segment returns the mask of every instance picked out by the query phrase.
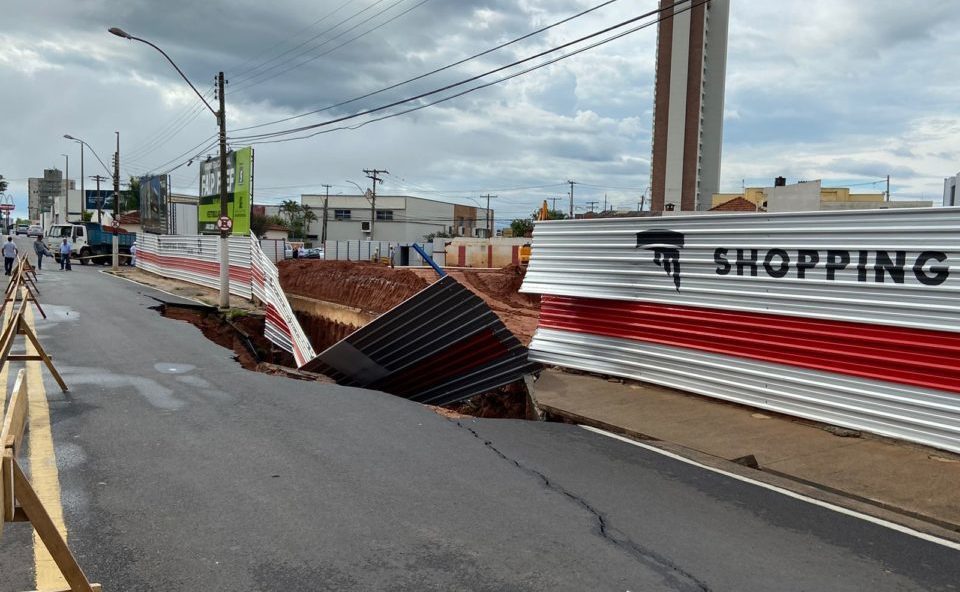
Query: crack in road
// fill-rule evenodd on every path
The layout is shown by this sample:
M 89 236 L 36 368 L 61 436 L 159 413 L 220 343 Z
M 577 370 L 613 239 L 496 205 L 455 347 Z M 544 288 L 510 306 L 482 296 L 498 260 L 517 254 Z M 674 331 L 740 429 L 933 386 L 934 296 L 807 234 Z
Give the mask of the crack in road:
M 492 441 L 482 437 L 476 430 L 457 421 L 457 426 L 468 431 L 486 447 L 504 460 L 512 464 L 522 471 L 539 479 L 545 487 L 567 498 L 591 514 L 596 520 L 601 538 L 624 551 L 655 571 L 671 584 L 674 589 L 684 591 L 711 592 L 709 586 L 690 573 L 660 554 L 637 543 L 610 525 L 602 513 L 582 497 L 553 482 L 543 473 L 525 465 L 510 457 L 493 445 Z

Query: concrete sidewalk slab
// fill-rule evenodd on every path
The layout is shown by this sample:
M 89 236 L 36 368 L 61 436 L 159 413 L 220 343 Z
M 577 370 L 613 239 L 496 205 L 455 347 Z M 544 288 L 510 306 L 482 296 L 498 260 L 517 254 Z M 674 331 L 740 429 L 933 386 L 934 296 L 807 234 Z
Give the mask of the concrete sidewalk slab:
M 880 507 L 914 517 L 960 533 L 960 456 L 940 450 L 865 434 L 858 437 L 842 437 L 828 431 L 822 425 L 657 386 L 569 373 L 551 369 L 543 372 L 535 386 L 537 402 L 545 412 L 580 423 L 610 430 L 636 438 L 660 440 L 715 457 L 732 460 L 751 455 L 757 459 L 761 470 L 811 484 L 819 488 L 870 501 Z

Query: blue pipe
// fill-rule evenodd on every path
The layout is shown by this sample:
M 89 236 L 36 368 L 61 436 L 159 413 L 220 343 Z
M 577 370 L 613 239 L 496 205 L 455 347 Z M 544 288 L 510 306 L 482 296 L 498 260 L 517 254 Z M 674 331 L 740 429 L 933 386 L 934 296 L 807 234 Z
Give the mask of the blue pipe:
M 417 252 L 438 274 L 441 278 L 447 275 L 445 271 L 440 267 L 436 263 L 426 252 L 426 251 L 417 244 L 412 242 L 412 246 Z

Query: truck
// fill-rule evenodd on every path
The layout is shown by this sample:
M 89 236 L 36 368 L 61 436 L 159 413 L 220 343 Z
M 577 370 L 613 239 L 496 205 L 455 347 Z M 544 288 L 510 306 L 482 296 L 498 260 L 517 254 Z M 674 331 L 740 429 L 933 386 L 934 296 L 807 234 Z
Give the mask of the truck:
M 82 223 L 59 223 L 51 225 L 47 230 L 45 236 L 47 246 L 59 262 L 62 239 L 67 238 L 72 247 L 71 258 L 79 260 L 83 266 L 93 261 L 108 265 L 112 260 L 112 248 L 113 232 L 109 229 L 96 222 L 86 222 Z M 136 234 L 121 229 L 117 231 L 121 259 L 129 261 L 130 248 L 136 239 Z

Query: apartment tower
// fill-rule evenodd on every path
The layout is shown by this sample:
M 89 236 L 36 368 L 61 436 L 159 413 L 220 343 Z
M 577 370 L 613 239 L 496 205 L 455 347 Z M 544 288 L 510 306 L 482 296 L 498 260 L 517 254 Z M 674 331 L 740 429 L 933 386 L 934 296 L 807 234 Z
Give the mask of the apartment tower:
M 658 31 L 651 173 L 651 212 L 707 210 L 711 207 L 711 198 L 719 189 L 729 8 L 729 0 L 711 0 L 705 3 L 698 0 L 660 0 L 661 15 Z

